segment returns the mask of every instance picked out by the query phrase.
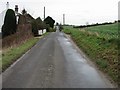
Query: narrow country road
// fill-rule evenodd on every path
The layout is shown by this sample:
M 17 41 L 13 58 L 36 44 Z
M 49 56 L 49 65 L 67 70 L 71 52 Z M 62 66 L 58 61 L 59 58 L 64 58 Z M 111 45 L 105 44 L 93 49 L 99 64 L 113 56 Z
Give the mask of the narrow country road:
M 3 82 L 3 88 L 110 88 L 114 87 L 106 77 L 91 64 L 89 60 L 87 60 L 84 54 L 76 47 L 74 43 L 61 32 L 53 32 L 48 35 L 40 40 L 35 46 L 19 59 L 9 68 L 2 74 Z

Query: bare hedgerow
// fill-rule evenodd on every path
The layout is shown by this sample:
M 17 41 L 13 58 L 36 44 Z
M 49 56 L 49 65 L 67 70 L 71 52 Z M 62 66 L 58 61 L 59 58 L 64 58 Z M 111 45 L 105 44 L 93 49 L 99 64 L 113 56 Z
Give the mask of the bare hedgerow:
M 31 29 L 31 25 L 29 24 L 21 24 L 23 25 L 18 25 L 17 32 L 16 33 L 6 37 L 2 40 L 2 48 L 5 49 L 3 48 L 13 47 L 17 46 L 23 43 L 27 40 L 31 38 L 32 36 L 33 38 L 32 30 Z

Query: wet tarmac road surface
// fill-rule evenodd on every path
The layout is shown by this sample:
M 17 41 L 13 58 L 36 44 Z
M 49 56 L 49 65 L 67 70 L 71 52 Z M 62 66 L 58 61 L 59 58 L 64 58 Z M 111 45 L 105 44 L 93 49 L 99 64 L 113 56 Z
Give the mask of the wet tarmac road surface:
M 55 32 L 51 33 L 45 37 L 39 40 L 39 42 L 31 49 L 19 59 L 10 67 L 2 74 L 3 82 L 3 88 L 112 88 L 115 86 L 110 83 L 110 82 L 104 75 L 103 73 L 102 73 L 93 66 L 95 65 L 90 64 L 86 57 L 75 45 L 64 33 L 58 32 Z

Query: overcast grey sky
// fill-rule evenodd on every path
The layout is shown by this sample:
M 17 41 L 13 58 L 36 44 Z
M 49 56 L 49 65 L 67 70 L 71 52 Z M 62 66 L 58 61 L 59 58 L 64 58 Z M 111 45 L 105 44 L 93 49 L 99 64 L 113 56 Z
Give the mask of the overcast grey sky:
M 113 21 L 118 19 L 118 1 L 120 0 L 18 0 L 0 0 L 0 12 L 1 12 L 6 9 L 6 2 L 9 2 L 10 6 L 13 10 L 15 5 L 19 5 L 19 13 L 24 7 L 34 18 L 41 17 L 43 20 L 43 11 L 44 5 L 46 8 L 46 16 L 50 16 L 57 21 L 56 22 L 62 23 L 63 21 L 63 14 L 65 14 L 65 20 L 66 24 L 72 24 L 77 25 L 86 24 L 86 22 L 89 22 L 89 24 L 93 23 L 106 22 Z

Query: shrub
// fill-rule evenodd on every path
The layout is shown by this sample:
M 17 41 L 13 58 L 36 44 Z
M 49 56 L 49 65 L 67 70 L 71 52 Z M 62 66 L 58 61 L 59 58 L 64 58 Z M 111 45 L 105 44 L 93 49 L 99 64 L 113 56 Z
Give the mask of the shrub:
M 50 27 L 49 30 L 49 32 L 55 32 L 55 29 L 54 29 Z

